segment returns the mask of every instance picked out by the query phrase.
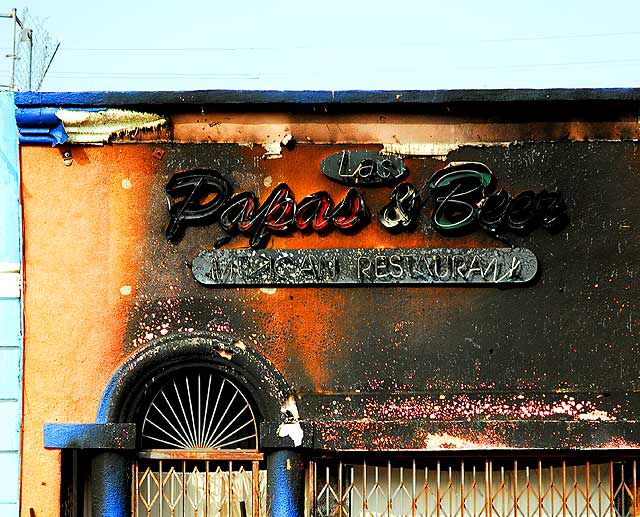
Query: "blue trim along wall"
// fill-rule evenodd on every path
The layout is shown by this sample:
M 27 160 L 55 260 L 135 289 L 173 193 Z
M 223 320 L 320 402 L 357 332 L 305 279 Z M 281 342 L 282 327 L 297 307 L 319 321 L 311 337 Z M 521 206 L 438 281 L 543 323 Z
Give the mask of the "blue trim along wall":
M 21 289 L 21 216 L 18 150 L 18 134 L 15 119 L 14 93 L 0 93 L 0 366 L 0 439 L 0 517 L 19 516 L 20 425 L 21 421 L 22 324 Z
M 434 104 L 488 102 L 551 102 L 555 101 L 570 102 L 593 101 L 640 101 L 640 88 L 593 88 L 571 89 L 556 88 L 554 89 L 491 89 L 469 90 L 403 90 L 369 91 L 354 90 L 338 91 L 281 91 L 259 90 L 216 90 L 163 92 L 137 91 L 46 92 L 17 92 L 15 97 L 16 105 L 23 108 L 74 106 L 85 109 L 92 106 L 122 107 L 127 106 L 162 105 L 245 104 Z

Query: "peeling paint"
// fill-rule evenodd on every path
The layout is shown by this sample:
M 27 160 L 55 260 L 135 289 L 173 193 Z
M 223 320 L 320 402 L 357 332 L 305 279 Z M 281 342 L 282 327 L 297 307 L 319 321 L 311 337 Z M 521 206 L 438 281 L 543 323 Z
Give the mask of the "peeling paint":
M 319 430 L 323 441 L 337 445 L 337 450 L 347 451 L 378 450 L 382 451 L 403 450 L 446 450 L 451 449 L 468 450 L 491 449 L 511 449 L 515 448 L 505 442 L 499 434 L 490 430 L 479 432 L 466 429 L 461 426 L 459 430 L 435 431 L 424 428 L 418 428 L 412 436 L 401 438 L 393 433 L 380 429 L 380 432 L 372 432 L 375 427 L 382 426 L 373 420 L 365 419 L 360 421 L 341 422 L 337 425 L 330 424 L 321 426 Z M 346 447 L 341 446 L 348 443 Z
M 285 147 L 289 145 L 293 142 L 293 136 L 288 132 L 282 139 L 276 140 L 271 140 L 260 143 L 266 152 L 262 155 L 264 159 L 275 159 L 282 158 L 282 147 Z M 265 178 L 265 184 L 267 187 L 266 182 L 267 180 Z
M 511 142 L 438 142 L 414 142 L 412 143 L 400 143 L 384 144 L 381 153 L 391 155 L 420 157 L 427 156 L 441 160 L 445 160 L 448 154 L 463 147 L 507 147 L 514 144 Z
M 117 109 L 107 109 L 99 111 L 90 111 L 59 109 L 55 114 L 62 122 L 65 130 L 69 137 L 68 143 L 88 143 L 99 144 L 108 142 L 112 137 L 125 136 L 135 136 L 140 130 L 154 130 L 166 125 L 168 121 L 163 117 L 156 114 Z
M 302 429 L 299 423 L 284 423 L 279 426 L 278 431 L 278 436 L 282 438 L 286 437 L 290 437 L 296 447 L 301 446 L 304 434 Z
M 287 420 L 278 427 L 278 436 L 282 438 L 289 436 L 296 447 L 301 446 L 304 435 L 302 428 L 299 421 L 299 415 L 296 403 L 293 395 L 290 394 L 281 407 L 281 412 Z
M 423 441 L 423 445 L 425 449 L 433 450 L 446 449 L 498 449 L 508 447 L 504 444 L 498 443 L 494 440 L 477 440 L 455 436 L 445 432 L 441 433 L 426 433 L 420 437 Z
M 582 420 L 595 421 L 613 421 L 617 420 L 606 412 L 601 410 L 594 410 L 587 413 L 581 414 L 578 415 L 578 419 Z
M 220 357 L 221 357 L 228 360 L 232 360 L 233 356 L 233 353 L 229 351 L 220 349 L 216 350 L 216 351 Z
M 262 155 L 264 159 L 273 159 L 282 158 L 281 149 L 281 144 L 278 140 L 274 142 L 265 142 L 261 144 L 266 152 Z
M 246 350 L 246 346 L 243 341 L 239 340 L 237 340 L 232 343 L 232 344 L 241 350 L 244 351 Z
M 293 140 L 293 135 L 289 134 L 286 134 L 281 141 L 281 145 L 286 147 L 292 143 L 294 139 Z

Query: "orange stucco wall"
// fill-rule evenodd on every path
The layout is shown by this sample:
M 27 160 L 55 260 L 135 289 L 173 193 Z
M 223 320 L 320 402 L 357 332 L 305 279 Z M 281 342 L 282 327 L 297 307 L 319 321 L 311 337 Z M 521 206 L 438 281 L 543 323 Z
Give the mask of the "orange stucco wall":
M 73 148 L 74 166 L 64 166 L 59 149 L 39 147 L 21 147 L 21 160 L 23 184 L 25 243 L 24 305 L 25 315 L 24 389 L 24 410 L 22 456 L 22 515 L 43 517 L 58 515 L 60 494 L 60 451 L 43 449 L 43 423 L 48 422 L 93 422 L 102 391 L 112 372 L 122 359 L 122 336 L 129 295 L 121 294 L 120 288 L 128 285 L 134 289 L 137 273 L 136 242 L 145 225 L 146 196 L 152 147 L 134 146 Z

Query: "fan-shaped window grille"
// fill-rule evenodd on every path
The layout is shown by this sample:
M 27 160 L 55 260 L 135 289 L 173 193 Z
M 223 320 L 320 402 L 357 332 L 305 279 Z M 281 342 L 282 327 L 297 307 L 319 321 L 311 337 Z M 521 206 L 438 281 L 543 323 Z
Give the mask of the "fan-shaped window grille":
M 132 465 L 132 517 L 223 517 L 260 517 L 266 515 L 266 472 L 263 465 L 264 455 L 258 451 L 257 414 L 249 397 L 237 382 L 215 369 L 202 366 L 189 366 L 173 371 L 151 386 L 142 398 L 138 421 L 141 432 L 141 450 Z
M 141 445 L 143 449 L 165 448 L 188 449 L 258 449 L 258 433 L 256 417 L 250 401 L 239 386 L 232 380 L 222 375 L 216 370 L 204 368 L 179 369 L 151 395 L 141 424 Z

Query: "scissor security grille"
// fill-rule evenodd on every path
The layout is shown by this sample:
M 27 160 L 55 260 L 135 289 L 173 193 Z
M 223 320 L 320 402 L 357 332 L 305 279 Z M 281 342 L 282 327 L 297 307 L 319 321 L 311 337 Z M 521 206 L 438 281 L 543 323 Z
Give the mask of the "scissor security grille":
M 260 470 L 259 460 L 248 461 L 172 460 L 140 460 L 133 465 L 132 509 L 134 517 L 257 517 L 266 516 L 266 470 Z
M 387 461 L 361 461 L 355 462 L 328 460 L 311 462 L 308 493 L 311 497 L 309 506 L 313 516 L 405 517 L 640 517 L 640 498 L 638 492 L 638 464 L 635 459 L 614 461 L 576 459 L 480 460 L 471 458 L 466 460 L 424 462 L 415 459 Z

